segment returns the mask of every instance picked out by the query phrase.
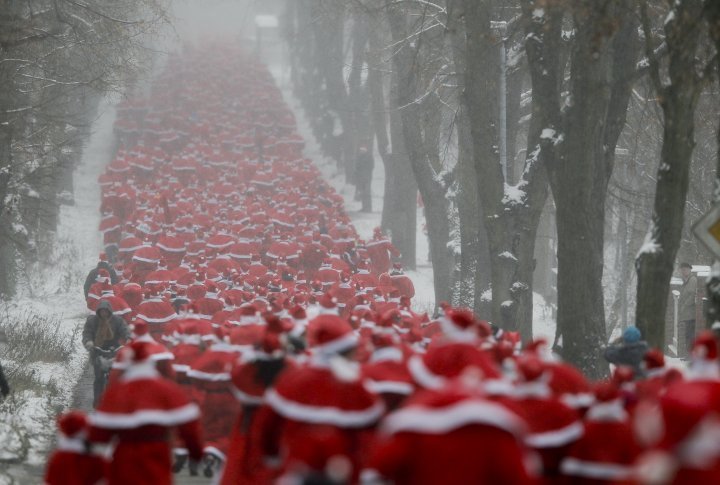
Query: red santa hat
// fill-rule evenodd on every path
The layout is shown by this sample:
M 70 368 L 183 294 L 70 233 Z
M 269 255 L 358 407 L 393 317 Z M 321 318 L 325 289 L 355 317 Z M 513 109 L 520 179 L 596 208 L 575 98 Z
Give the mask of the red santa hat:
M 57 421 L 58 430 L 65 438 L 74 438 L 86 431 L 88 423 L 87 415 L 83 412 L 78 410 L 73 410 L 65 413 L 60 416 Z
M 339 314 L 337 306 L 337 299 L 329 293 L 325 293 L 318 299 L 319 309 L 320 314 L 337 315 Z
M 717 343 L 711 331 L 703 331 L 696 338 L 691 351 L 690 378 L 698 380 L 716 380 L 720 379 L 720 361 L 718 361 L 718 350 Z
M 110 282 L 110 273 L 105 269 L 103 268 L 97 271 L 96 281 L 101 282 Z
M 595 384 L 593 391 L 595 402 L 586 413 L 585 420 L 607 422 L 622 422 L 627 421 L 628 415 L 624 407 L 621 390 L 617 383 L 612 380 L 604 380 Z
M 485 337 L 491 334 L 488 324 L 476 319 L 472 311 L 464 309 L 450 309 L 446 311 L 444 316 L 439 319 L 440 324 L 445 336 L 451 340 L 458 341 L 471 341 L 476 340 L 481 337 Z
M 665 361 L 664 354 L 658 349 L 650 349 L 645 353 L 643 360 L 645 365 L 645 369 L 649 370 L 663 368 L 665 365 Z
M 343 353 L 356 347 L 358 343 L 357 338 L 348 322 L 336 315 L 325 314 L 318 316 L 309 322 L 308 329 L 308 342 L 314 349 L 318 353 L 324 355 L 333 355 Z

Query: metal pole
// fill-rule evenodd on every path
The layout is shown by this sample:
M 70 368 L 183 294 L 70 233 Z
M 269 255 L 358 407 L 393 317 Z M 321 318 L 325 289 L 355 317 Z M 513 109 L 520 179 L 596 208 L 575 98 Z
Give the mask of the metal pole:
M 503 22 L 500 27 L 500 32 L 502 40 L 500 44 L 500 94 L 499 107 L 500 111 L 499 115 L 500 131 L 500 158 L 504 180 L 507 184 L 508 180 L 507 139 L 507 92 L 506 73 L 507 69 L 506 50 L 506 24 Z
M 679 356 L 680 354 L 678 337 L 679 309 L 678 305 L 680 293 L 678 290 L 673 290 L 672 294 L 674 302 L 674 322 L 673 339 L 676 351 L 676 355 Z

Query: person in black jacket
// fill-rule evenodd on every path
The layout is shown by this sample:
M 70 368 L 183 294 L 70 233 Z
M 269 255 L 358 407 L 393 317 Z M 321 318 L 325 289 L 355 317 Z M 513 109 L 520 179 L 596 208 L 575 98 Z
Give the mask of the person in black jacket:
M 0 365 L 0 396 L 4 398 L 5 397 L 10 393 L 10 388 L 6 378 L 1 363 Z
M 641 366 L 644 357 L 648 349 L 648 344 L 644 341 L 638 328 L 634 326 L 630 326 L 624 331 L 622 336 L 616 341 L 605 349 L 604 356 L 605 360 L 614 365 L 632 367 L 636 377 L 642 376 L 643 372 Z
M 105 269 L 110 273 L 111 282 L 113 285 L 119 282 L 119 278 L 117 274 L 111 264 L 108 261 L 102 260 L 98 262 L 96 267 L 90 271 L 86 278 L 84 285 L 84 294 L 86 299 L 87 299 L 90 287 L 95 283 L 98 273 L 100 269 Z
M 84 347 L 91 353 L 90 358 L 94 372 L 94 401 L 96 405 L 105 387 L 106 371 L 103 367 L 100 355 L 104 351 L 112 352 L 124 344 L 128 337 L 128 328 L 125 320 L 118 315 L 114 315 L 112 307 L 108 301 L 103 300 L 99 304 L 95 314 L 88 317 L 85 323 L 82 335 Z

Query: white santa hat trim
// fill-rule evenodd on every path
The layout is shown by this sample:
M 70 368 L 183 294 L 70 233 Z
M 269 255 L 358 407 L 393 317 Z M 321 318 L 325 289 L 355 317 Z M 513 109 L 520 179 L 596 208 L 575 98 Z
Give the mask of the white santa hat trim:
M 153 259 L 145 258 L 135 255 L 131 258 L 134 260 L 142 262 L 151 263 L 158 263 L 159 261 L 159 259 Z
M 408 369 L 416 382 L 426 389 L 439 389 L 445 384 L 446 380 L 444 377 L 436 375 L 427 368 L 422 358 L 416 355 L 410 358 L 408 362 Z
M 150 409 L 138 410 L 131 413 L 113 413 L 97 411 L 89 416 L 90 423 L 94 426 L 105 429 L 131 429 L 147 425 L 170 426 L 174 426 L 184 424 L 192 421 L 200 417 L 200 410 L 196 404 L 192 403 L 178 408 L 168 410 L 158 409 Z
M 315 424 L 326 424 L 333 425 L 343 428 L 360 428 L 372 425 L 381 417 L 384 411 L 384 405 L 379 401 L 367 409 L 349 411 L 330 406 L 314 406 L 300 403 L 283 398 L 276 390 L 272 389 L 266 392 L 265 400 L 277 413 L 286 418 L 298 421 Z
M 121 248 L 120 247 L 119 252 L 133 252 L 145 246 L 142 245 L 139 245 L 132 247 Z
M 190 366 L 189 365 L 177 364 L 172 364 L 173 370 L 176 372 L 186 373 L 190 370 Z
M 244 392 L 232 385 L 230 389 L 236 399 L 240 402 L 244 404 L 255 405 L 261 405 L 264 403 L 264 399 L 261 397 L 252 395 Z
M 428 434 L 443 434 L 464 426 L 472 424 L 480 424 L 492 426 L 508 432 L 516 436 L 524 432 L 524 426 L 521 419 L 500 404 L 484 401 L 468 399 L 442 408 L 432 408 L 417 406 L 408 407 L 389 415 L 385 420 L 382 427 L 383 433 L 392 434 L 403 432 L 412 432 Z
M 632 467 L 625 465 L 581 460 L 571 457 L 567 457 L 562 461 L 561 470 L 565 475 L 601 480 L 624 480 L 630 478 L 633 472 Z
M 56 451 L 70 452 L 84 454 L 86 453 L 87 449 L 86 443 L 83 437 L 77 438 L 71 438 L 66 436 L 61 433 L 58 433 L 57 440 Z
M 187 376 L 195 379 L 213 382 L 226 381 L 231 380 L 231 373 L 207 373 L 199 370 L 193 369 L 187 370 Z
M 331 355 L 344 352 L 356 347 L 358 343 L 357 336 L 353 333 L 348 333 L 348 334 L 324 344 L 315 346 L 315 352 L 325 355 Z
M 135 317 L 137 318 L 144 321 L 148 323 L 165 323 L 173 320 L 178 316 L 175 314 L 173 314 L 166 317 L 154 318 L 141 314 L 139 314 Z
M 552 448 L 566 445 L 576 440 L 582 436 L 584 432 L 583 424 L 579 421 L 577 421 L 563 428 L 544 432 L 529 434 L 525 439 L 525 443 L 532 448 Z
M 170 352 L 159 352 L 157 353 L 151 354 L 149 358 L 152 362 L 156 362 L 166 360 L 174 360 L 175 356 Z
M 624 422 L 628 420 L 628 414 L 623 406 L 622 400 L 620 398 L 605 402 L 600 402 L 592 406 L 588 411 L 584 419 L 599 422 Z
M 414 386 L 406 382 L 394 381 L 377 381 L 369 379 L 364 382 L 364 386 L 371 392 L 378 394 L 387 393 L 404 395 L 408 395 L 412 394 L 414 390 Z
M 401 350 L 395 347 L 384 347 L 374 351 L 370 358 L 369 362 L 373 363 L 390 361 L 391 362 L 403 362 L 403 354 Z
M 177 282 L 174 280 L 148 280 L 144 282 L 146 283 L 145 284 L 157 285 L 159 284 L 168 283 L 173 284 Z
M 479 336 L 477 331 L 477 327 L 474 323 L 468 329 L 463 329 L 457 326 L 446 316 L 442 316 L 438 321 L 445 337 L 449 340 L 456 342 L 472 342 L 478 340 Z
M 160 243 L 157 243 L 156 246 L 161 249 L 168 252 L 178 252 L 178 253 L 187 251 L 185 247 L 179 248 L 174 248 L 166 246 Z
M 589 407 L 595 402 L 595 397 L 593 393 L 566 393 L 561 396 L 561 401 L 568 406 L 574 409 L 584 408 Z
M 546 399 L 552 397 L 552 392 L 545 379 L 542 377 L 538 380 L 516 384 L 511 394 L 511 396 L 518 399 L 534 398 Z

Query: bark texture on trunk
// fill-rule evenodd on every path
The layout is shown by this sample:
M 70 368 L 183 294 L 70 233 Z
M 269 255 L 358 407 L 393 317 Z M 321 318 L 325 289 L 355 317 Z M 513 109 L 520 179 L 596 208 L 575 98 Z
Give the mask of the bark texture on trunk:
M 652 218 L 645 243 L 636 260 L 636 267 L 638 279 L 636 317 L 637 324 L 651 346 L 665 349 L 665 318 L 671 277 L 674 270 L 676 256 L 681 240 L 692 156 L 694 148 L 695 110 L 704 80 L 697 74 L 696 57 L 701 32 L 697 27 L 697 18 L 701 15 L 703 6 L 701 0 L 687 0 L 673 6 L 674 17 L 664 25 L 668 50 L 668 71 L 669 85 L 664 85 L 660 82 L 657 62 L 653 62 L 651 75 L 654 80 L 664 118 L 663 137 L 660 165 L 658 170 Z M 649 36 L 649 19 L 644 9 L 644 25 L 646 36 Z M 652 50 L 648 44 L 648 53 Z
M 630 88 L 628 73 L 634 68 L 636 53 L 632 41 L 636 29 L 631 16 L 617 0 L 585 0 L 576 2 L 572 11 L 575 36 L 570 53 L 569 106 L 565 112 L 561 132 L 552 127 L 540 135 L 543 140 L 557 146 L 556 157 L 545 164 L 556 205 L 558 241 L 558 326 L 563 338 L 563 356 L 593 378 L 598 378 L 607 373 L 607 365 L 602 358 L 599 348 L 606 343 L 605 313 L 602 281 L 606 192 L 613 165 L 615 145 L 624 122 Z
M 449 174 L 440 171 L 436 131 L 429 128 L 434 118 L 427 110 L 433 107 L 419 103 L 418 98 L 429 86 L 423 82 L 421 69 L 424 64 L 418 59 L 426 53 L 422 49 L 426 41 L 424 32 L 412 43 L 406 41 L 409 31 L 407 12 L 389 4 L 387 12 L 393 39 L 398 45 L 398 49 L 393 58 L 393 70 L 397 72 L 400 89 L 396 93 L 402 125 L 405 144 L 417 185 L 424 202 L 431 257 L 433 266 L 433 274 L 436 306 L 443 301 L 449 301 L 453 285 L 454 259 L 448 245 L 450 238 L 449 203 L 447 196 Z
M 499 49 L 504 48 L 496 33 L 491 30 L 491 2 L 465 0 L 466 56 L 465 88 L 463 102 L 467 110 L 473 142 L 473 153 L 479 201 L 482 207 L 482 223 L 486 229 L 491 266 L 492 306 L 491 320 L 506 329 L 520 331 L 524 340 L 532 339 L 532 276 L 534 268 L 534 247 L 537 228 L 547 194 L 547 182 L 542 166 L 537 160 L 539 152 L 534 145 L 528 152 L 518 183 L 512 186 L 504 180 L 499 151 L 499 78 L 501 70 Z M 479 299 L 476 292 L 476 308 Z

